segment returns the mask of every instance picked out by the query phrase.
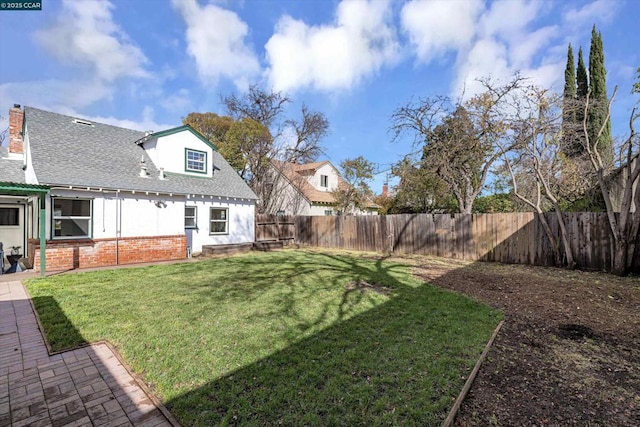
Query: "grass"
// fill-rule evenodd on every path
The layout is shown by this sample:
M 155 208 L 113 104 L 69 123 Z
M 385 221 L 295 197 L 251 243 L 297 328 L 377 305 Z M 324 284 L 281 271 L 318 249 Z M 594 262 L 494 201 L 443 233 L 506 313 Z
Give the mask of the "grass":
M 255 253 L 200 262 L 63 275 L 33 280 L 26 283 L 54 351 L 104 339 L 115 344 L 132 368 L 144 378 L 183 425 L 241 424 L 246 425 L 353 425 L 437 425 L 441 423 L 502 314 L 465 297 L 430 286 L 415 279 L 407 265 L 334 252 L 284 251 L 273 253 Z M 352 286 L 363 281 L 373 286 Z

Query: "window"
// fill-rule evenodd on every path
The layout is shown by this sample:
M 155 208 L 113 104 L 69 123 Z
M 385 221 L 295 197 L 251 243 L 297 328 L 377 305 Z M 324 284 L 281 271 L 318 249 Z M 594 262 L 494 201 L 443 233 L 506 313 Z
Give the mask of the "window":
M 195 206 L 185 206 L 185 225 L 184 223 L 185 228 L 189 229 L 193 229 L 197 228 L 197 207 Z
M 285 210 L 278 210 L 276 214 L 276 215 L 280 216 L 284 216 L 285 214 Z
M 189 172 L 207 173 L 207 153 L 205 152 L 189 149 L 185 149 L 185 170 Z
M 91 200 L 85 199 L 76 199 L 52 198 L 53 209 L 52 222 L 52 238 L 57 239 L 82 238 L 91 238 L 92 208 Z
M 210 234 L 228 234 L 228 208 L 210 208 Z
M 326 175 L 320 175 L 320 186 L 323 187 L 328 187 L 328 176 Z
M 20 226 L 19 219 L 19 208 L 0 208 L 0 226 Z
M 331 210 L 325 210 L 324 212 L 325 216 L 329 216 L 333 215 L 333 211 Z

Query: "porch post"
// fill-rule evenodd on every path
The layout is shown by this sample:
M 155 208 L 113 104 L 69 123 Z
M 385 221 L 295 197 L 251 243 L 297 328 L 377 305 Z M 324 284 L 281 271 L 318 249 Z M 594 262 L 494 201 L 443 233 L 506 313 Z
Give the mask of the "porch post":
M 41 277 L 45 277 L 46 271 L 46 205 L 46 197 L 48 193 L 40 193 L 39 198 L 40 204 L 39 227 L 40 251 L 40 273 Z

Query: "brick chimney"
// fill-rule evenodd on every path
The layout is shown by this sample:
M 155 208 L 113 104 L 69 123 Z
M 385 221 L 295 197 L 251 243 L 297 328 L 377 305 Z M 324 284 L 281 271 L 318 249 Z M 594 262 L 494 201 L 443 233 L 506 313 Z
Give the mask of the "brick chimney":
M 388 195 L 388 183 L 384 182 L 382 188 L 382 196 L 387 197 Z
M 9 110 L 9 153 L 23 153 L 23 137 L 22 133 L 23 125 L 24 114 L 19 104 L 14 104 L 14 107 Z

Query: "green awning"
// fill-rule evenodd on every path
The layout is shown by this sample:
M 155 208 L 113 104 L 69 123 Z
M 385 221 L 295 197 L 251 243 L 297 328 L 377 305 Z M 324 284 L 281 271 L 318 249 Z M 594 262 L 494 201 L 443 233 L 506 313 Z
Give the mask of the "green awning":
M 19 183 L 5 182 L 0 182 L 0 194 L 25 195 L 29 195 L 40 194 L 49 192 L 49 187 L 44 185 L 30 184 Z

